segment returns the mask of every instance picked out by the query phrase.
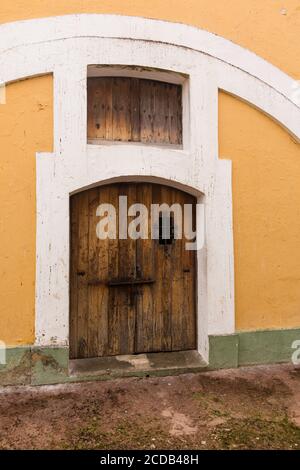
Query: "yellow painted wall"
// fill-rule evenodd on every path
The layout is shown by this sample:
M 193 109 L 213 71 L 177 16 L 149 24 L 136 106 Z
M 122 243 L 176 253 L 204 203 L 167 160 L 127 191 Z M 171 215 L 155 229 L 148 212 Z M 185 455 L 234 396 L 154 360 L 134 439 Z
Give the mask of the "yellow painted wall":
M 35 169 L 35 151 L 52 151 L 53 120 L 52 113 L 53 96 L 52 91 L 52 75 L 22 81 L 8 85 L 6 92 L 7 103 L 0 106 L 0 300 L 0 340 L 5 341 L 9 344 L 31 344 L 34 339 L 35 270 L 35 232 L 36 228 L 35 213 L 36 204 Z
M 236 329 L 283 328 L 300 326 L 300 146 L 280 127 L 272 120 L 248 105 L 224 93 L 219 93 L 219 136 L 220 156 L 232 160 L 233 170 L 233 202 L 236 304 Z
M 260 328 L 283 328 L 300 326 L 300 146 L 295 144 L 289 135 L 268 118 L 244 103 L 220 93 L 220 156 L 233 160 L 234 229 L 236 284 L 236 320 L 238 329 L 245 330 Z M 33 342 L 34 332 L 35 232 L 35 152 L 52 150 L 52 77 L 32 79 L 8 86 L 8 104 L 0 107 L 0 252 L 0 338 L 10 344 L 26 344 Z M 300 58 L 300 0 L 155 0 L 84 0 L 0 0 L 0 22 L 73 13 L 114 13 L 149 17 L 191 24 L 218 34 L 254 51 L 295 78 L 300 79 Z

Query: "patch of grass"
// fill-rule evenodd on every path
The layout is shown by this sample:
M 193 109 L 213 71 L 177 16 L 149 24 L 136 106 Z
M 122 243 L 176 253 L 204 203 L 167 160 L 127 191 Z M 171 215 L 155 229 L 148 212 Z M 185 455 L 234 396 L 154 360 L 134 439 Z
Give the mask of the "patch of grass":
M 168 429 L 163 428 L 160 421 L 157 417 L 147 421 L 139 421 L 128 418 L 123 418 L 111 425 L 109 429 L 98 420 L 91 420 L 84 425 L 73 431 L 61 447 L 65 449 L 85 450 L 89 449 L 104 450 L 117 449 L 121 450 L 136 449 L 183 449 L 198 448 L 203 449 L 203 438 L 206 442 L 204 448 L 211 449 L 300 449 L 300 429 L 290 422 L 286 416 L 272 419 L 267 419 L 257 416 L 244 418 L 228 418 L 225 423 L 218 425 L 213 429 L 205 432 L 205 436 L 200 432 L 190 436 L 170 436 Z M 220 417 L 219 413 L 213 414 Z
M 225 424 L 220 426 L 215 429 L 213 438 L 218 448 L 229 449 L 300 449 L 300 429 L 292 423 L 286 417 L 279 420 L 265 420 L 257 418 L 235 419 L 231 419 Z
M 207 392 L 203 392 L 199 391 L 194 393 L 193 396 L 194 399 L 197 400 L 202 409 L 203 409 L 210 414 L 214 416 L 222 417 L 226 417 L 230 415 L 229 414 L 228 411 L 224 409 L 223 403 L 221 398 L 215 395 L 209 394 Z
M 206 392 L 198 391 L 199 392 L 194 392 L 192 396 L 193 396 L 194 399 L 200 401 L 200 402 L 215 403 L 222 403 L 222 399 L 218 396 L 217 395 Z
M 166 447 L 170 441 L 168 433 L 163 431 L 158 422 L 154 421 L 150 423 L 141 424 L 129 419 L 122 419 L 114 426 L 109 430 L 103 430 L 100 421 L 92 421 L 77 430 L 63 447 L 76 450 L 91 449 L 101 450 L 118 449 L 124 450 L 129 449 L 145 449 Z

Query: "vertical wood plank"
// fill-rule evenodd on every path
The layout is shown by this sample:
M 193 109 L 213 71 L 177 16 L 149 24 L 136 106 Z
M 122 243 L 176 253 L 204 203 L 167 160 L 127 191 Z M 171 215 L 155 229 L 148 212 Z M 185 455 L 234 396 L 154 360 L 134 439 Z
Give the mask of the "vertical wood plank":
M 88 138 L 91 139 L 106 139 L 106 105 L 107 101 L 106 86 L 106 81 L 99 78 L 88 78 L 88 94 L 87 96 L 88 110 L 87 114 L 88 118 L 87 124 Z
M 154 130 L 153 137 L 153 141 L 156 143 L 160 143 L 169 144 L 169 122 L 168 91 L 168 85 L 164 83 L 158 82 L 154 82 L 154 97 L 155 101 L 154 120 L 153 126 Z
M 135 349 L 136 353 L 155 350 L 153 343 L 156 334 L 154 326 L 154 290 L 152 284 L 145 284 L 138 287 L 136 314 L 136 334 Z M 148 183 L 139 183 L 137 186 L 137 201 L 145 206 L 148 210 L 148 239 L 138 239 L 136 243 L 137 279 L 154 279 L 156 274 L 154 267 L 154 259 L 155 241 L 151 239 L 151 222 L 150 218 L 151 214 L 152 192 L 152 184 Z
M 170 84 L 166 86 L 166 94 L 168 98 L 168 108 L 167 112 L 169 116 L 168 122 L 169 126 L 169 144 L 182 144 L 182 86 L 172 85 Z
M 183 277 L 182 254 L 182 245 L 183 247 L 182 239 L 173 240 L 171 251 L 171 272 L 172 272 L 170 280 L 171 284 L 171 313 L 172 335 L 172 350 L 174 351 L 182 349 L 185 349 L 185 341 L 183 341 L 185 333 L 182 329 L 182 317 L 185 313 L 183 309 L 184 298 L 185 294 L 183 290 Z M 182 193 L 171 188 L 169 190 L 172 205 L 173 204 L 180 204 L 182 208 Z M 179 223 L 174 216 L 174 225 Z
M 170 280 L 171 276 L 171 271 L 170 246 L 166 245 L 160 245 L 158 240 L 155 240 L 155 250 L 154 254 L 155 258 L 155 265 L 156 281 L 153 287 L 153 298 L 154 302 L 153 321 L 153 327 L 154 331 L 153 340 L 153 351 L 171 351 L 172 346 L 171 327 L 171 284 Z M 156 204 L 169 203 L 169 197 L 168 188 L 158 185 L 153 185 L 153 203 Z
M 171 281 L 173 276 L 172 269 L 173 265 L 172 260 L 174 249 L 174 244 L 169 245 L 163 245 L 159 246 L 162 260 L 161 280 L 162 290 L 162 320 L 163 324 L 162 343 L 162 351 L 172 351 L 172 290 L 173 286 Z M 172 189 L 166 186 L 161 186 L 161 203 L 172 204 Z
M 185 321 L 186 341 L 185 345 L 186 349 L 196 349 L 197 345 L 197 334 L 196 299 L 196 283 L 197 279 L 196 260 L 196 251 L 185 250 L 185 244 L 188 240 L 185 238 L 183 241 L 183 258 L 182 262 L 183 268 L 183 275 L 184 279 L 183 288 L 185 293 L 183 309 L 184 312 L 183 317 Z M 182 193 L 184 204 L 193 204 L 192 222 L 193 232 L 196 228 L 196 199 L 188 194 Z
M 140 87 L 140 136 L 141 142 L 147 143 L 154 142 L 154 95 L 153 82 L 149 80 L 141 80 Z
M 131 141 L 131 102 L 130 87 L 131 81 L 129 78 L 125 78 L 113 78 L 112 98 L 113 102 L 113 140 L 118 141 Z
M 176 240 L 174 249 L 175 249 L 173 261 L 172 298 L 172 350 L 189 349 L 194 349 L 196 345 L 195 301 L 196 297 L 195 284 L 195 278 L 196 274 L 195 269 L 195 251 L 187 251 L 185 247 L 186 240 L 184 236 L 181 240 Z M 195 201 L 193 197 L 182 192 L 177 191 L 174 195 L 174 200 L 180 203 L 183 208 L 185 204 L 191 204 L 193 207 L 193 222 L 195 222 Z
M 98 351 L 97 356 L 106 356 L 108 353 L 108 318 L 109 312 L 108 308 L 109 290 L 107 283 L 109 278 L 108 271 L 109 239 L 101 240 L 97 238 L 96 245 L 96 255 L 98 259 L 97 264 L 97 278 L 103 282 L 94 288 L 97 292 L 96 296 L 98 303 L 97 317 L 98 339 Z M 109 194 L 109 186 L 103 186 L 98 189 L 98 204 L 104 203 L 109 203 L 110 199 Z M 100 220 L 98 217 L 90 230 L 96 235 L 96 225 Z
M 99 248 L 97 242 L 96 231 L 95 229 L 97 222 L 96 212 L 98 204 L 98 189 L 93 189 L 88 191 L 88 207 L 89 229 L 88 252 L 88 261 L 89 265 L 88 272 L 88 279 L 91 280 L 98 278 L 99 270 Z M 98 335 L 98 326 L 99 304 L 99 291 L 95 285 L 91 284 L 88 287 L 88 301 L 89 305 L 88 314 L 88 357 L 96 357 L 98 353 L 98 344 L 99 340 Z
M 119 335 L 119 298 L 117 289 L 113 288 L 108 288 L 108 340 L 107 355 L 113 355 L 118 353 L 120 340 Z M 119 258 L 118 243 L 118 239 L 108 239 L 108 280 L 114 280 L 118 278 Z M 119 192 L 118 185 L 108 185 L 109 197 L 109 203 L 113 205 L 116 209 L 118 206 L 118 200 Z M 118 233 L 118 213 L 117 211 L 116 227 Z
M 134 353 L 135 312 L 135 304 L 133 294 L 130 286 L 111 286 L 109 289 L 109 307 L 108 311 L 109 317 L 108 326 L 109 331 L 108 333 L 109 339 L 108 354 L 110 355 Z M 109 240 L 109 280 L 127 280 L 135 278 L 135 241 L 130 239 L 122 240 Z M 110 201 L 118 210 L 119 204 L 118 199 L 119 195 L 127 195 L 128 199 L 128 205 L 134 204 L 136 193 L 134 184 L 120 184 L 111 186 Z
M 120 336 L 120 350 L 125 354 L 134 353 L 136 316 L 136 304 L 135 287 L 127 286 L 122 286 L 120 287 L 114 287 L 113 290 L 118 290 L 118 294 L 120 297 L 119 309 L 120 319 L 118 336 Z M 126 239 L 119 239 L 118 247 L 119 253 L 119 262 L 118 275 L 119 279 L 130 280 L 134 280 L 136 277 L 136 240 L 129 237 Z M 119 184 L 119 196 L 127 196 L 127 200 L 128 208 L 136 202 L 136 185 L 133 183 L 125 183 L 123 184 Z M 131 218 L 129 218 L 128 223 L 130 223 Z
M 130 97 L 131 95 L 131 139 L 134 143 L 140 141 L 140 80 L 135 78 L 131 79 Z
M 73 196 L 70 200 L 70 238 L 71 242 L 70 257 L 70 329 L 69 334 L 70 356 L 71 359 L 76 358 L 78 354 L 78 327 L 77 323 L 78 317 L 78 287 L 77 283 L 78 279 L 77 273 L 78 267 L 78 235 L 79 229 L 78 196 Z
M 89 313 L 88 296 L 88 288 L 87 283 L 89 264 L 89 258 L 88 260 L 89 252 L 88 248 L 89 238 L 89 222 L 88 199 L 88 192 L 86 191 L 78 195 L 78 211 L 79 215 L 78 236 L 78 275 L 77 279 L 78 301 L 77 323 L 78 327 L 78 357 L 81 358 L 88 357 L 88 317 Z
M 172 285 L 172 350 L 186 349 L 186 331 L 184 318 L 189 315 L 184 310 L 185 303 L 184 299 L 186 294 L 184 291 L 184 270 L 183 266 L 184 246 L 184 239 L 178 239 L 173 241 L 172 260 L 172 277 L 171 281 Z M 179 203 L 183 208 L 183 195 L 184 194 L 172 189 L 172 201 L 174 204 Z

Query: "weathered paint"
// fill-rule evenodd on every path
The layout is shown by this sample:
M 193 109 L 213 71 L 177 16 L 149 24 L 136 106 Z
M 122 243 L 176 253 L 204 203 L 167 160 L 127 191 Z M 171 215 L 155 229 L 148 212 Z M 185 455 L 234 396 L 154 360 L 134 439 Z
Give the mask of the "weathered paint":
M 195 35 L 208 35 L 181 25 L 166 25 L 136 18 L 75 16 L 66 18 L 55 18 L 23 24 L 24 36 L 28 37 L 27 54 L 32 56 L 37 63 L 26 63 L 26 71 L 20 67 L 18 72 L 31 74 L 41 66 L 54 71 L 55 133 L 54 154 L 38 154 L 37 159 L 37 232 L 36 324 L 36 343 L 40 345 L 68 345 L 69 304 L 69 195 L 90 186 L 102 184 L 117 178 L 144 179 L 173 185 L 197 195 L 200 199 L 205 193 L 206 216 L 205 225 L 207 237 L 206 249 L 198 252 L 199 271 L 204 273 L 198 277 L 198 349 L 206 360 L 208 356 L 208 333 L 229 333 L 234 332 L 233 252 L 231 214 L 231 162 L 217 160 L 217 83 L 212 80 L 211 58 L 173 43 L 181 40 L 182 29 L 192 34 L 190 40 L 196 44 Z M 189 77 L 189 112 L 182 113 L 189 118 L 191 125 L 183 123 L 183 127 L 189 130 L 181 151 L 144 145 L 86 146 L 86 84 L 87 66 L 91 63 L 143 65 L 143 69 L 149 67 L 181 72 Z M 279 111 L 276 117 L 289 128 L 293 127 L 293 121 L 288 122 L 292 114 L 299 111 L 280 91 L 271 89 L 275 102 L 284 100 L 283 109 L 290 108 L 290 113 Z M 59 43 L 59 51 L 53 39 L 69 35 L 69 41 Z M 270 92 L 260 100 L 261 106 L 269 107 Z M 6 41 L 18 24 L 5 28 Z M 225 43 L 229 48 L 229 60 L 233 60 L 235 46 Z M 210 48 L 218 46 L 214 37 L 209 35 Z M 154 34 L 161 35 L 170 45 L 163 45 Z M 128 40 L 133 33 L 138 37 L 136 43 Z M 36 43 L 39 48 L 40 60 L 36 61 Z M 291 80 L 275 71 L 284 82 Z M 295 126 L 294 133 L 300 136 L 300 127 Z M 107 35 L 120 37 L 114 40 L 102 36 Z M 46 39 L 44 25 L 46 20 L 48 26 Z M 203 115 L 201 130 L 197 123 Z M 246 88 L 253 91 L 253 82 Z M 248 81 L 249 75 L 244 73 L 244 79 Z M 70 54 L 70 49 L 75 52 L 74 58 Z M 266 65 L 258 60 L 264 70 Z M 184 106 L 188 105 L 188 94 Z M 48 54 L 42 53 L 45 47 Z M 267 87 L 264 83 L 259 89 Z M 205 251 L 206 264 L 203 259 Z
M 22 347 L 12 347 L 7 349 L 7 365 L 0 365 L 0 385 L 27 385 L 52 384 L 62 382 L 69 380 L 69 373 L 68 369 L 69 361 L 69 353 L 68 348 L 45 348 L 41 349 L 33 346 L 26 346 Z
M 231 335 L 210 336 L 210 349 L 209 368 L 215 369 L 222 368 L 232 368 L 240 366 L 287 362 L 292 362 L 292 357 L 294 350 L 292 346 L 294 341 L 300 340 L 300 328 L 293 329 L 271 330 L 266 330 L 247 332 L 241 332 Z
M 281 328 L 298 326 L 300 297 L 299 281 L 300 251 L 299 247 L 300 219 L 297 215 L 300 188 L 298 183 L 300 176 L 299 146 L 272 121 L 258 111 L 226 94 L 221 93 L 219 103 L 220 154 L 233 159 L 234 224 L 236 285 L 236 320 L 238 329 Z M 2 280 L 1 285 L 1 308 L 0 323 L 1 337 L 9 344 L 32 344 L 34 339 L 35 215 L 35 150 L 51 150 L 52 140 L 52 77 L 48 76 L 18 82 L 7 87 L 7 105 L 0 107 L 0 123 L 1 158 L 7 163 L 1 165 L 1 183 L 0 187 L 2 204 L 1 257 Z M 249 225 L 249 214 L 255 214 L 255 223 Z M 18 126 L 13 126 L 14 134 L 6 131 L 6 125 L 10 130 L 18 119 Z M 271 230 L 275 211 L 276 215 L 276 226 Z M 270 232 L 278 240 L 270 243 Z M 15 265 L 20 267 L 17 271 Z
M 31 383 L 31 350 L 29 346 L 25 346 L 23 347 L 7 348 L 6 353 L 6 364 L 0 364 L 0 384 L 5 386 L 10 385 L 26 385 Z
M 292 362 L 293 342 L 300 339 L 300 328 L 296 329 L 276 330 L 264 330 L 253 332 L 241 332 L 230 335 L 209 336 L 210 350 L 209 363 L 207 364 L 202 360 L 196 351 L 190 351 L 174 353 L 158 353 L 136 356 L 122 356 L 69 361 L 69 349 L 65 347 L 40 348 L 36 347 L 24 347 L 8 348 L 7 366 L 0 366 L 0 385 L 36 385 L 95 380 L 106 380 L 119 377 L 142 376 L 154 376 L 175 375 L 190 372 L 198 372 L 206 370 L 272 363 Z
M 236 324 L 238 329 L 253 330 L 260 328 L 287 328 L 299 326 L 299 284 L 300 272 L 299 253 L 300 235 L 298 210 L 299 192 L 299 146 L 278 126 L 265 116 L 247 105 L 222 93 L 219 102 L 219 155 L 233 161 L 233 194 L 235 257 Z M 22 138 L 8 143 L 7 116 L 3 117 L 0 133 L 1 155 L 12 155 L 7 166 L 1 166 L 2 212 L 5 222 L 0 246 L 4 280 L 0 320 L 1 337 L 9 344 L 29 344 L 33 342 L 34 326 L 34 265 L 31 260 L 35 258 L 35 197 L 25 196 L 21 178 L 14 181 L 7 192 L 8 171 L 17 176 L 20 166 L 33 196 L 35 189 L 34 151 L 51 151 L 52 125 L 51 118 L 52 96 L 51 86 L 45 88 L 42 105 L 46 105 L 43 124 L 33 118 L 35 112 L 30 106 L 30 98 L 37 90 L 31 83 L 51 83 L 51 78 L 46 77 L 9 85 L 8 90 L 19 90 L 23 98 L 18 102 L 18 91 L 10 91 L 16 97 L 14 114 L 7 107 L 8 119 L 13 124 L 16 117 L 26 111 L 24 123 L 20 125 L 20 132 L 27 135 L 22 149 Z M 296 1 L 286 1 L 287 16 L 280 13 L 282 6 L 278 1 L 252 2 L 250 12 L 243 2 L 206 2 L 150 2 L 116 2 L 112 7 L 111 2 L 85 2 L 70 1 L 50 2 L 21 1 L 14 3 L 3 0 L 0 10 L 0 21 L 8 21 L 23 18 L 84 11 L 113 12 L 171 19 L 207 28 L 252 49 L 295 77 L 299 79 L 299 45 L 297 39 L 299 27 L 299 9 Z M 0 120 L 4 112 L 5 106 L 0 106 Z M 24 227 L 23 232 L 15 229 L 18 225 Z M 244 19 L 242 30 L 237 26 Z M 12 236 L 14 241 L 13 248 L 10 242 Z M 9 251 L 13 255 L 6 258 Z M 16 271 L 15 266 L 22 267 Z
M 31 384 L 33 385 L 58 383 L 66 381 L 68 378 L 69 373 L 68 369 L 69 365 L 69 349 L 62 347 L 48 347 L 43 348 L 33 347 L 31 350 Z
M 3 29 L 3 48 L 13 40 L 16 46 L 9 51 L 11 66 L 17 62 L 14 57 L 23 46 L 15 32 L 21 28 L 28 41 L 26 52 L 35 62 L 28 62 L 2 74 L 7 80 L 44 70 L 55 70 L 55 154 L 38 155 L 37 190 L 38 202 L 36 342 L 44 345 L 67 344 L 68 322 L 68 199 L 70 193 L 114 177 L 152 177 L 161 178 L 205 194 L 206 214 L 206 246 L 207 270 L 199 252 L 198 264 L 202 274 L 197 279 L 205 284 L 198 286 L 199 350 L 206 360 L 208 335 L 230 333 L 234 331 L 232 234 L 231 227 L 231 186 L 229 162 L 217 160 L 217 124 L 216 101 L 218 86 L 249 100 L 279 121 L 295 135 L 300 137 L 299 110 L 290 100 L 291 79 L 256 57 L 225 41 L 203 32 L 180 25 L 171 25 L 134 18 L 109 17 L 84 15 L 49 19 L 10 25 Z M 119 147 L 120 159 L 116 148 L 96 148 L 96 159 L 86 147 L 86 72 L 88 63 L 122 63 L 180 71 L 190 76 L 190 135 L 182 151 L 158 150 L 160 158 L 157 162 L 157 151 L 150 147 L 136 147 L 136 160 L 131 145 Z M 210 51 L 210 58 L 196 50 L 199 44 L 198 37 L 207 39 L 204 51 Z M 222 50 L 226 51 L 226 61 L 220 61 Z M 118 33 L 119 39 L 105 39 L 105 35 L 115 37 Z M 70 38 L 58 44 L 53 39 Z M 137 38 L 135 44 L 128 40 L 133 35 Z M 70 48 L 76 52 L 74 58 L 70 54 Z M 173 165 L 177 154 L 178 168 Z M 141 167 L 141 155 L 145 159 Z M 47 23 L 47 37 L 44 29 Z

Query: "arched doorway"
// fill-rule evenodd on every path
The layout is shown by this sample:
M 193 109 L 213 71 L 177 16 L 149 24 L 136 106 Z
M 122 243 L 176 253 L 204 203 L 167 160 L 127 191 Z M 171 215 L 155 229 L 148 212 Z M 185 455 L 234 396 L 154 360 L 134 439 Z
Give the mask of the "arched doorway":
M 196 251 L 187 249 L 186 243 L 191 241 L 187 235 L 187 226 L 195 231 L 196 198 L 173 187 L 150 183 L 122 182 L 102 186 L 83 191 L 71 197 L 70 325 L 70 355 L 71 359 L 166 351 L 175 351 L 196 349 Z M 109 237 L 100 231 L 105 227 L 111 231 Z M 133 204 L 142 204 L 145 208 L 142 212 Z M 115 222 L 115 232 L 111 227 L 110 222 Z M 124 202 L 126 204 L 124 220 Z

